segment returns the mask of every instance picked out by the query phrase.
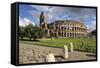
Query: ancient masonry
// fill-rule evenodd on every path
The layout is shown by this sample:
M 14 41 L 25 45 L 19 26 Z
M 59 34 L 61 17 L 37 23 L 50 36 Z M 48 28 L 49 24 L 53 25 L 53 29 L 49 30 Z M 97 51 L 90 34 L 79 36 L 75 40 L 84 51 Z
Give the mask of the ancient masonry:
M 48 23 L 47 22 L 45 19 L 46 19 L 43 13 L 44 12 L 41 12 L 40 17 L 40 26 L 43 30 L 47 31 L 47 36 L 54 37 L 85 37 L 87 34 L 87 27 L 83 24 L 85 23 L 78 22 L 80 21 L 68 20 L 59 20 L 54 22 Z

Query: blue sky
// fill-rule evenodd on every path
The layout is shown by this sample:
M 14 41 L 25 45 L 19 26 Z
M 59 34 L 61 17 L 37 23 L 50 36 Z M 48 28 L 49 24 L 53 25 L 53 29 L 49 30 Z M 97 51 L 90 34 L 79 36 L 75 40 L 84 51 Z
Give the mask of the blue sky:
M 87 26 L 89 32 L 90 31 L 91 31 L 95 29 L 96 21 L 96 9 L 92 8 L 85 8 L 71 7 L 66 7 L 52 6 L 47 6 L 33 5 L 25 5 L 21 4 L 23 5 L 20 4 L 19 7 L 19 24 L 21 25 L 25 25 L 26 23 L 26 25 L 30 23 L 32 23 L 34 25 L 39 25 L 39 16 L 41 12 L 44 12 L 45 18 L 46 16 L 46 20 L 49 24 L 50 23 L 57 20 L 74 20 L 82 22 Z

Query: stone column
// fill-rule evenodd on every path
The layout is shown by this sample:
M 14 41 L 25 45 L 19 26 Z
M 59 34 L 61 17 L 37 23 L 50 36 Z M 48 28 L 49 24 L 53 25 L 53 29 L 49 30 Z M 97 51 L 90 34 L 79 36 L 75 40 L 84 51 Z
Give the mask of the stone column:
M 70 51 L 73 52 L 73 43 L 70 43 Z
M 64 45 L 64 58 L 67 59 L 68 57 L 68 49 L 67 45 Z
M 64 36 L 64 26 L 63 28 L 63 38 Z
M 46 57 L 46 62 L 55 62 L 55 58 L 53 54 L 51 53 L 49 53 Z
M 73 33 L 74 31 L 74 38 L 75 36 L 75 26 L 73 27 L 74 29 Z
M 68 25 L 68 33 L 69 33 L 68 37 L 70 37 L 70 25 Z
M 76 36 L 77 38 L 77 34 L 76 32 Z
M 73 32 L 73 37 L 75 37 L 75 32 Z
M 70 31 L 69 33 L 69 38 L 70 36 Z
M 67 36 L 67 31 L 66 33 L 66 38 Z

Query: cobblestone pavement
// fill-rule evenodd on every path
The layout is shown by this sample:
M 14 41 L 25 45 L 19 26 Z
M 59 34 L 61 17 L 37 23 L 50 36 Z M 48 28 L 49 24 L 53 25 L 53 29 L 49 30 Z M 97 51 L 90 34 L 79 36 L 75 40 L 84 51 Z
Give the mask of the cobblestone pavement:
M 69 54 L 68 59 L 64 59 L 63 56 L 63 47 L 62 49 L 60 48 L 47 47 L 43 46 L 33 45 L 29 44 L 19 43 L 19 62 L 20 64 L 33 63 L 45 63 L 46 61 L 46 55 L 49 53 L 53 53 L 56 59 L 56 62 L 68 61 L 83 60 L 92 60 L 96 59 L 96 57 L 94 53 L 83 52 L 77 51 L 67 53 Z

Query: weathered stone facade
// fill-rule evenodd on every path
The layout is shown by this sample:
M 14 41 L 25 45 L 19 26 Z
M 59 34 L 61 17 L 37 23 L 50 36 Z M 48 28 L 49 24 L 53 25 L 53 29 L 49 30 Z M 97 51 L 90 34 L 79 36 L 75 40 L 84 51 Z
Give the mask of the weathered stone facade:
M 53 37 L 83 37 L 87 35 L 87 27 L 84 25 L 85 24 L 78 21 L 68 20 L 63 20 L 52 22 L 48 24 L 47 23 L 46 21 L 45 23 L 45 18 L 43 14 L 44 13 L 41 13 L 40 18 L 40 26 L 43 30 L 47 30 L 48 34 L 48 36 Z

